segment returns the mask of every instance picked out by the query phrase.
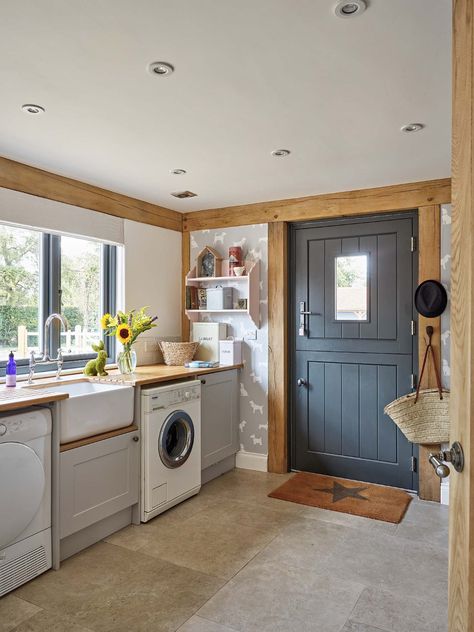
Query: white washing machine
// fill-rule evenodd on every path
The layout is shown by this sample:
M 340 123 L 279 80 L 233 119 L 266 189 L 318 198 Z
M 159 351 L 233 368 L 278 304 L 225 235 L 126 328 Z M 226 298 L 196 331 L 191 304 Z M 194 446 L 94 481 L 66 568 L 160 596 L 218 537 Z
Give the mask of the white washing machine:
M 0 417 L 0 596 L 1 596 L 49 569 L 51 565 L 51 415 L 50 409 L 37 409 L 14 415 Z
M 145 522 L 200 491 L 201 483 L 201 422 L 200 381 L 189 381 L 142 390 L 141 411 L 142 450 L 141 495 L 141 520 Z

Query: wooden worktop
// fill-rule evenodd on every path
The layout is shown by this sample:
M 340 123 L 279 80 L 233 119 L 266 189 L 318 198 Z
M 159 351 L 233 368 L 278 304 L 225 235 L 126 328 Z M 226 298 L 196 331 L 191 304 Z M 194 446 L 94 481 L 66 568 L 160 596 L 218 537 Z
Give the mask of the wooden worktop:
M 109 375 L 103 378 L 85 378 L 91 381 L 110 382 L 118 382 L 135 386 L 141 386 L 189 378 L 195 378 L 200 375 L 239 368 L 243 365 L 220 366 L 208 369 L 190 369 L 180 366 L 167 366 L 162 364 L 137 367 L 135 373 L 123 377 L 117 369 L 109 370 Z M 63 392 L 54 392 L 54 386 L 59 383 L 53 378 L 40 378 L 36 377 L 33 385 L 48 385 L 47 389 L 40 389 L 28 388 L 27 382 L 18 382 L 17 387 L 0 386 L 0 412 L 6 412 L 37 405 L 50 403 L 68 398 L 68 394 Z M 61 384 L 70 381 L 76 381 L 86 377 L 81 374 L 63 376 Z
M 127 376 L 123 376 L 116 370 L 110 370 L 108 376 L 103 378 L 91 378 L 103 382 L 120 380 L 123 383 L 128 383 L 134 386 L 141 386 L 189 378 L 195 378 L 200 375 L 228 370 L 241 368 L 242 364 L 222 366 L 207 369 L 199 368 L 192 368 L 188 369 L 182 366 L 168 366 L 164 364 L 156 364 L 137 367 L 134 373 Z
M 68 393 L 54 392 L 54 385 L 51 386 L 51 390 L 47 389 L 36 390 L 24 388 L 19 385 L 15 387 L 0 386 L 0 412 L 6 412 L 20 409 L 35 405 L 45 404 L 69 398 Z

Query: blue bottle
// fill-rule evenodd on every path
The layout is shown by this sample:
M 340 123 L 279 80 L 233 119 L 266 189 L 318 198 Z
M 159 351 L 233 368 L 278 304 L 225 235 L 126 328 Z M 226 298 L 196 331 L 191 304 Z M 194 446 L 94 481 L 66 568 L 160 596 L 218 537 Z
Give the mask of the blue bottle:
M 9 359 L 6 368 L 6 387 L 16 387 L 16 382 L 17 368 L 16 363 L 12 350 L 9 355 Z

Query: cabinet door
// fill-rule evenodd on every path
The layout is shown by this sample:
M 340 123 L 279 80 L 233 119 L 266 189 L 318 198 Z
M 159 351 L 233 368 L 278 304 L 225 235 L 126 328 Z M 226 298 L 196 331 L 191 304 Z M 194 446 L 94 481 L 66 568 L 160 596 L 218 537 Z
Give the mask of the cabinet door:
M 200 376 L 201 382 L 201 431 L 202 453 L 202 470 L 237 452 L 238 446 L 239 402 L 238 393 L 238 371 L 233 369 Z
M 64 452 L 60 456 L 60 537 L 63 538 L 137 503 L 139 495 L 139 432 L 135 431 Z

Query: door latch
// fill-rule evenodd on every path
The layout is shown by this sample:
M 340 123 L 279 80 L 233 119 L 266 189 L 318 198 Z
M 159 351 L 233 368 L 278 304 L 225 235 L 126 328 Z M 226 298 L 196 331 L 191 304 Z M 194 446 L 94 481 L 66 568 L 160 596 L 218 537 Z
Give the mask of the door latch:
M 306 336 L 306 316 L 310 316 L 313 315 L 317 316 L 321 316 L 321 313 L 313 312 L 306 310 L 306 304 L 303 300 L 299 304 L 299 329 L 298 336 Z
M 430 453 L 429 457 L 429 461 L 433 467 L 437 476 L 440 478 L 444 478 L 448 477 L 450 473 L 450 469 L 446 463 L 451 463 L 457 472 L 462 472 L 464 468 L 464 456 L 462 447 L 459 442 L 454 442 L 449 450 L 436 453 Z

